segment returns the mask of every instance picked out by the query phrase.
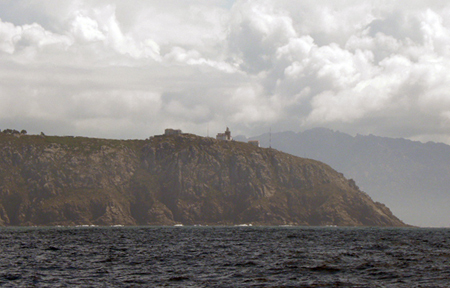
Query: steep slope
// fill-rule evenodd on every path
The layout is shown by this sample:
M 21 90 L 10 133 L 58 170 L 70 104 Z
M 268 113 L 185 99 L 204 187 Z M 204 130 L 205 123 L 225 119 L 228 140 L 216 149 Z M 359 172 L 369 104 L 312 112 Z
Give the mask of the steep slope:
M 130 215 L 128 204 L 130 196 L 127 185 L 131 180 L 134 172 L 139 165 L 139 159 L 135 152 L 134 142 L 65 137 L 51 137 L 29 136 L 14 137 L 0 134 L 0 224 L 9 225 L 38 225 L 71 224 L 110 224 L 114 223 L 127 224 L 134 224 L 134 220 Z
M 191 224 L 232 224 L 249 223 L 265 225 L 293 224 L 300 225 L 391 226 L 404 226 L 383 204 L 373 202 L 369 196 L 359 190 L 353 180 L 348 180 L 325 164 L 315 161 L 296 157 L 270 149 L 258 148 L 245 143 L 221 141 L 186 134 L 175 136 L 157 136 L 145 141 L 127 141 L 66 137 L 53 137 L 0 135 L 0 225 L 74 225 L 87 224 L 110 225 L 116 224 L 131 225 L 172 225 L 176 223 Z
M 290 132 L 272 133 L 272 147 L 297 156 L 306 157 L 322 161 L 355 180 L 361 188 L 374 198 L 378 199 L 389 206 L 395 214 L 408 223 L 420 226 L 450 226 L 449 218 L 450 212 L 448 208 L 450 204 L 450 146 L 440 143 L 424 143 L 402 139 L 396 139 L 371 135 L 365 136 L 361 135 L 353 136 L 339 132 L 321 128 L 317 128 L 298 133 Z M 257 136 L 263 146 L 269 146 L 269 134 Z

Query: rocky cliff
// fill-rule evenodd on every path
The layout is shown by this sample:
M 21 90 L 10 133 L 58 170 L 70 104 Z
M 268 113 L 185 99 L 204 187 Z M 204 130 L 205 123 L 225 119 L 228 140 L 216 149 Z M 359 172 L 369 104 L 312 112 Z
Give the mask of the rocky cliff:
M 430 142 L 426 143 L 399 138 L 392 138 L 369 135 L 359 135 L 353 136 L 341 132 L 323 128 L 317 128 L 296 133 L 291 131 L 274 133 L 270 137 L 269 133 L 252 138 L 260 140 L 262 146 L 268 147 L 271 138 L 271 146 L 281 151 L 294 155 L 314 159 L 328 164 L 348 177 L 353 178 L 361 189 L 368 193 L 372 198 L 384 203 L 392 210 L 395 215 L 410 224 L 427 227 L 450 227 L 450 192 L 450 145 Z M 244 137 L 236 138 L 247 142 Z
M 74 137 L 59 137 L 0 134 L 0 225 L 172 225 L 178 223 L 186 224 L 229 225 L 247 223 L 263 225 L 284 225 L 397 226 L 405 226 L 382 204 L 373 202 L 369 196 L 359 190 L 355 183 L 321 162 L 292 156 L 272 149 L 259 148 L 245 143 L 222 141 L 190 135 L 157 136 L 147 140 L 111 140 Z

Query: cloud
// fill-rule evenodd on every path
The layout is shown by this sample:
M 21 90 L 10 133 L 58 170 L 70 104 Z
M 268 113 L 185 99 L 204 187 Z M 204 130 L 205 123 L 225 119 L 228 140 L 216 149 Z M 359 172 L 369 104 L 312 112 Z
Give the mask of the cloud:
M 399 1 L 326 1 L 303 2 L 263 0 L 250 1 L 240 0 L 138 1 L 95 0 L 51 1 L 18 0 L 0 2 L 0 126 L 39 132 L 121 138 L 142 137 L 160 133 L 167 126 L 205 135 L 205 126 L 222 131 L 227 125 L 237 134 L 255 135 L 267 131 L 268 126 L 281 130 L 298 130 L 319 126 L 338 129 L 351 133 L 367 133 L 424 140 L 450 141 L 447 131 L 450 127 L 449 73 L 450 67 L 450 5 L 440 1 L 410 1 L 407 7 Z
M 275 10 L 272 3 L 268 1 L 257 1 L 253 2 L 247 1 L 241 1 L 236 4 L 231 11 L 233 11 L 229 29 L 228 41 L 231 53 L 238 61 L 244 71 L 248 71 L 252 73 L 257 73 L 271 68 L 274 55 L 278 47 L 286 44 L 290 38 L 296 36 L 296 32 L 292 24 L 292 20 L 283 10 L 279 11 Z
M 11 23 L 0 21 L 0 51 L 10 55 L 17 54 L 16 61 L 20 58 L 26 58 L 19 61 L 29 61 L 34 59 L 34 57 L 40 57 L 41 54 L 50 53 L 56 50 L 65 50 L 71 43 L 70 38 L 63 35 L 59 35 L 46 30 L 38 24 L 34 23 L 21 26 L 16 26 Z
M 72 26 L 70 31 L 73 36 L 78 40 L 82 42 L 89 42 L 104 41 L 106 38 L 105 34 L 101 30 L 100 32 L 99 24 L 97 21 L 83 14 L 79 10 L 75 14 L 75 18 L 70 25 Z
M 278 102 L 273 100 L 272 98 L 268 98 L 260 97 L 261 93 L 263 93 L 263 87 L 259 85 L 244 85 L 244 86 L 237 88 L 233 93 L 230 99 L 231 106 L 230 109 L 232 121 L 238 123 L 244 123 L 248 125 L 257 124 L 262 125 L 266 122 L 270 122 L 275 120 L 279 117 Z

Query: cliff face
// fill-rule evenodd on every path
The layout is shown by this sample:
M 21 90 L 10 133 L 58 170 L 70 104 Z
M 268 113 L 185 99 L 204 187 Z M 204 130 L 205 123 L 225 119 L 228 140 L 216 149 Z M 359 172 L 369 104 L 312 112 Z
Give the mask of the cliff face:
M 312 160 L 299 158 L 270 149 L 259 148 L 245 143 L 221 141 L 192 135 L 158 136 L 146 141 L 125 141 L 67 137 L 14 136 L 0 134 L 0 225 L 79 225 L 86 224 L 109 225 L 172 225 L 177 223 L 190 224 L 234 224 L 249 223 L 267 225 L 295 224 L 301 225 L 384 226 L 404 226 L 383 204 L 373 202 L 365 193 L 361 192 L 352 180 L 348 180 L 325 164 Z
M 424 143 L 400 138 L 396 139 L 371 135 L 360 135 L 352 136 L 341 132 L 323 128 L 317 128 L 296 133 L 292 132 L 273 133 L 271 138 L 268 133 L 254 138 L 260 140 L 263 146 L 268 146 L 270 137 L 272 147 L 289 154 L 311 158 L 324 162 L 356 181 L 360 187 L 375 199 L 387 204 L 398 217 L 414 225 L 429 227 L 450 227 L 450 209 L 448 209 L 450 202 L 450 145 L 430 142 Z

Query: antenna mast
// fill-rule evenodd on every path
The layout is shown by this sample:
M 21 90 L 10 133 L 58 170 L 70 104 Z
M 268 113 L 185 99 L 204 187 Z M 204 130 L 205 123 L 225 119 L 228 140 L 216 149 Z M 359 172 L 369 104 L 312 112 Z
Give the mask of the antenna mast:
M 271 132 L 271 128 L 270 126 L 269 135 L 269 148 L 271 148 L 271 138 L 272 140 Z

